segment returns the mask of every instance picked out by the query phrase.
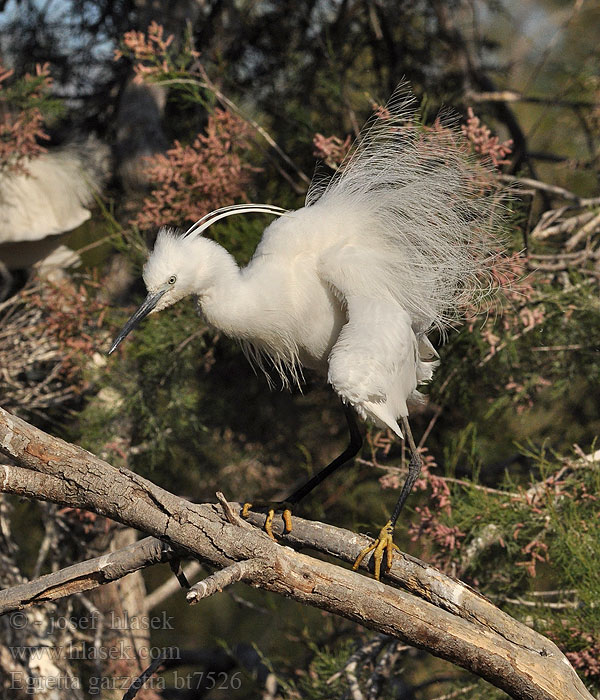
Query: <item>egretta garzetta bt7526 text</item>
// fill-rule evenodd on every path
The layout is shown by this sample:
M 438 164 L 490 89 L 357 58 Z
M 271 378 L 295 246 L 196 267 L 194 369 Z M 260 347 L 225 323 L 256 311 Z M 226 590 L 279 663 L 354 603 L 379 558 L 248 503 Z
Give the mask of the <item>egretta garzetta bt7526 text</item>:
M 471 159 L 461 134 L 447 125 L 425 129 L 418 123 L 413 96 L 401 85 L 383 111 L 368 122 L 346 160 L 329 180 L 313 179 L 303 208 L 289 212 L 274 206 L 250 204 L 226 207 L 207 215 L 182 235 L 163 227 L 142 272 L 149 295 L 116 338 L 111 353 L 145 315 L 162 310 L 188 295 L 196 296 L 201 313 L 210 325 L 242 342 L 249 358 L 263 368 L 272 366 L 288 384 L 301 382 L 303 366 L 322 372 L 342 400 L 350 432 L 350 444 L 343 453 L 282 503 L 287 531 L 291 526 L 289 508 L 359 451 L 361 440 L 354 413 L 403 437 L 400 421 L 413 451 L 408 476 L 392 516 L 373 545 L 376 577 L 385 553 L 388 568 L 393 554 L 392 534 L 398 515 L 419 473 L 421 464 L 407 423 L 408 405 L 421 399 L 417 386 L 431 379 L 438 357 L 426 333 L 434 328 L 443 329 L 463 304 L 479 296 L 482 276 L 490 260 L 494 226 L 488 198 L 481 186 L 480 167 Z M 212 224 L 229 215 L 264 211 L 277 217 L 266 229 L 250 263 L 241 270 L 224 247 L 201 235 Z M 271 507 L 265 527 L 270 534 L 274 511 Z

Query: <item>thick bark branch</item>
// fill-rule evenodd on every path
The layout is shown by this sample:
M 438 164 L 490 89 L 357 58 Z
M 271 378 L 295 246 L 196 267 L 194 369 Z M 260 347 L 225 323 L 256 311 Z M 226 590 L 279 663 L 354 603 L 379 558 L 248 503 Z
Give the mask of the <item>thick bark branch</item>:
M 1 490 L 89 509 L 157 537 L 177 549 L 184 549 L 220 569 L 239 562 L 251 562 L 243 567 L 243 577 L 246 582 L 345 617 L 426 650 L 476 673 L 516 698 L 532 700 L 588 700 L 592 698 L 560 650 L 553 643 L 509 617 L 466 586 L 405 555 L 396 562 L 389 580 L 403 583 L 414 595 L 329 563 L 317 560 L 276 543 L 258 530 L 247 530 L 228 520 L 221 506 L 192 504 L 160 488 L 125 468 L 116 468 L 80 448 L 50 436 L 0 409 L 0 449 L 25 469 L 5 468 L 0 476 Z M 364 545 L 365 538 L 313 522 L 312 537 L 298 542 L 308 524 L 296 518 L 294 530 L 286 541 L 320 549 L 351 561 Z M 319 541 L 317 531 L 335 533 L 333 546 Z
M 119 579 L 129 574 L 157 563 L 165 562 L 176 556 L 176 551 L 167 544 L 153 537 L 148 537 L 117 551 L 81 563 L 75 564 L 55 573 L 48 574 L 28 582 L 0 591 L 0 614 L 21 610 L 30 606 L 58 599 L 71 594 L 93 589 L 105 584 Z

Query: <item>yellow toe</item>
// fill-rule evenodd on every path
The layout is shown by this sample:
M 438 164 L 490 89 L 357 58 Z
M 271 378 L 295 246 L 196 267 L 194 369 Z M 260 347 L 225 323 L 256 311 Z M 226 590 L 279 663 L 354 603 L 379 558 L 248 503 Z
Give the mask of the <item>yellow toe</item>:
M 284 528 L 285 533 L 288 533 L 292 531 L 292 516 L 291 509 L 285 508 L 282 515 L 284 522 L 285 527 Z
M 274 540 L 276 539 L 273 533 L 272 527 L 275 511 L 274 509 L 269 509 L 267 516 L 265 521 L 264 528 L 269 537 Z
M 275 513 L 283 508 L 282 515 L 284 523 L 284 532 L 289 533 L 292 529 L 292 514 L 290 504 L 273 502 L 259 502 L 254 504 L 251 502 L 245 502 L 241 508 L 241 516 L 248 519 L 251 509 L 260 510 L 267 513 L 267 517 L 264 525 L 264 529 L 269 536 L 275 540 L 275 538 L 272 527 Z
M 388 571 L 392 565 L 394 550 L 400 550 L 393 542 L 393 528 L 390 520 L 382 529 L 374 543 L 365 548 L 360 552 L 353 565 L 353 570 L 357 570 L 366 555 L 373 551 L 374 573 L 375 580 L 380 580 L 381 572 L 381 565 L 385 554 L 385 562 L 384 573 Z

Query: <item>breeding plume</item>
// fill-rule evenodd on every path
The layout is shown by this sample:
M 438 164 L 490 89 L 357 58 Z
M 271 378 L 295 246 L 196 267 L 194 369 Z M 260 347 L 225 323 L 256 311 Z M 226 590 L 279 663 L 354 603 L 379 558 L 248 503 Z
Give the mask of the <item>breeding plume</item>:
M 303 208 L 289 212 L 274 206 L 252 204 L 227 207 L 208 214 L 182 235 L 162 228 L 142 273 L 149 295 L 115 340 L 110 353 L 143 317 L 166 308 L 187 295 L 194 295 L 206 322 L 242 343 L 249 359 L 268 372 L 274 370 L 286 384 L 301 382 L 303 367 L 320 371 L 341 398 L 350 430 L 350 443 L 345 452 L 282 503 L 287 531 L 291 526 L 289 508 L 360 450 L 361 440 L 354 413 L 403 437 L 400 421 L 413 451 L 409 474 L 394 512 L 373 546 L 361 554 L 361 558 L 373 548 L 377 578 L 384 552 L 389 568 L 393 551 L 392 534 L 399 512 L 419 473 L 420 463 L 408 425 L 409 405 L 421 399 L 417 386 L 431 379 L 438 357 L 426 334 L 432 329 L 444 330 L 464 305 L 482 294 L 482 279 L 492 257 L 493 234 L 490 201 L 482 184 L 482 168 L 471 159 L 461 135 L 452 125 L 420 126 L 413 98 L 405 86 L 400 86 L 384 109 L 367 123 L 349 155 L 330 179 L 313 179 Z M 264 212 L 277 217 L 266 229 L 249 265 L 240 269 L 226 249 L 202 235 L 209 226 L 226 216 Z M 269 534 L 276 504 L 271 504 L 266 526 Z

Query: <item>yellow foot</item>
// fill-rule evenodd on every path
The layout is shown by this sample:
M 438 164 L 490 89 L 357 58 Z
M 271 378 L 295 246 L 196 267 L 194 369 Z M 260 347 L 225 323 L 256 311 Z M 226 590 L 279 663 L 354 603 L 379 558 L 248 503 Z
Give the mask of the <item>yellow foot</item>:
M 270 502 L 253 504 L 249 502 L 245 502 L 240 515 L 244 518 L 248 518 L 250 509 L 259 510 L 267 510 L 267 515 L 264 526 L 266 533 L 274 540 L 276 539 L 272 530 L 272 524 L 276 510 L 283 510 L 282 515 L 284 523 L 284 532 L 288 533 L 292 531 L 292 517 L 290 504 L 283 502 Z
M 391 568 L 392 564 L 394 550 L 400 551 L 398 546 L 393 543 L 393 528 L 390 520 L 381 530 L 379 535 L 372 545 L 370 545 L 362 550 L 355 561 L 353 566 L 353 570 L 357 570 L 365 556 L 373 550 L 374 570 L 374 575 L 376 580 L 380 580 L 381 564 L 385 552 L 386 558 L 385 573 Z

